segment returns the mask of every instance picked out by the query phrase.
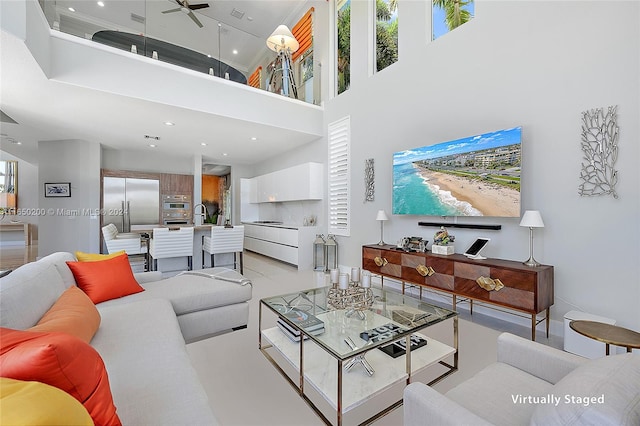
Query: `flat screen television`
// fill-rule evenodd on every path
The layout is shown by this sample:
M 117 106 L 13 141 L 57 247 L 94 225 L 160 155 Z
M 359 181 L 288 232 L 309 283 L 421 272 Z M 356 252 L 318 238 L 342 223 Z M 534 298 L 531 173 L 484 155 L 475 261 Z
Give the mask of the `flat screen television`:
M 462 216 L 520 217 L 521 151 L 521 127 L 506 129 L 393 153 L 393 201 L 392 212 L 399 215 Z

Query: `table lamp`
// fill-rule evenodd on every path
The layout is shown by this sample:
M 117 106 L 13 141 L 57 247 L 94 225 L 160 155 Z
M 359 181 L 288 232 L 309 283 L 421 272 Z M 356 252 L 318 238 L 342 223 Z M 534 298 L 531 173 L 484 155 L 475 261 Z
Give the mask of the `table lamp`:
M 544 224 L 541 215 L 539 211 L 529 210 L 524 212 L 524 214 L 519 225 L 525 227 L 529 227 L 530 233 L 530 256 L 528 260 L 522 263 L 528 266 L 533 267 L 539 266 L 541 264 L 535 260 L 533 254 L 533 228 L 543 228 Z
M 380 221 L 381 233 L 381 238 L 379 243 L 377 244 L 381 246 L 386 244 L 383 240 L 383 229 L 384 221 L 388 221 L 388 218 L 385 211 L 383 210 L 379 210 L 377 214 L 376 219 L 378 221 Z

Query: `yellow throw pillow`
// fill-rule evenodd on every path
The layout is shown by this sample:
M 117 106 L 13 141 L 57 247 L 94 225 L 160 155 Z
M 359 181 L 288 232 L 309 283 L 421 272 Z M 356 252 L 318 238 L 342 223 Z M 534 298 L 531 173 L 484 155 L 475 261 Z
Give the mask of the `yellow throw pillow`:
M 110 259 L 116 257 L 125 253 L 125 250 L 121 250 L 110 254 L 104 254 L 86 253 L 78 251 L 75 252 L 75 256 L 77 260 L 83 262 L 94 261 L 98 261 Z
M 55 387 L 36 381 L 21 381 L 2 377 L 0 381 L 0 425 L 22 425 L 26 426 L 35 425 L 95 425 L 86 409 L 79 401 L 67 393 Z

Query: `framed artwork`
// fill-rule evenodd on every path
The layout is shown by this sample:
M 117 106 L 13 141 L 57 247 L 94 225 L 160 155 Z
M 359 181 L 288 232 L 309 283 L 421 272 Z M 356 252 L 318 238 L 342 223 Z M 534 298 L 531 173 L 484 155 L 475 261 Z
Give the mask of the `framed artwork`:
M 302 80 L 303 83 L 313 77 L 313 52 L 311 51 L 305 55 L 301 62 L 301 66 Z
M 71 187 L 69 182 L 64 183 L 45 183 L 44 186 L 45 197 L 71 197 Z

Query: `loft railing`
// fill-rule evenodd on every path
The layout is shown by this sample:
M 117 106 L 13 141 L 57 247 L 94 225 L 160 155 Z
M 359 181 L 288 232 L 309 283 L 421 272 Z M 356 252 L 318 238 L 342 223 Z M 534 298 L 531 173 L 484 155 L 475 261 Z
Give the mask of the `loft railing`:
M 279 93 L 278 73 L 272 74 L 276 54 L 268 49 L 265 42 L 267 36 L 254 35 L 242 30 L 231 24 L 208 16 L 216 5 L 212 0 L 208 9 L 191 10 L 192 14 L 188 14 L 174 1 L 143 0 L 95 1 L 71 1 L 39 0 L 40 4 L 51 28 L 56 30 L 139 55 L 145 56 L 241 84 Z M 294 75 L 298 88 L 298 99 L 311 103 L 320 104 L 319 82 L 313 83 L 313 72 L 309 73 L 310 60 L 313 71 L 313 58 L 311 51 L 300 56 L 293 66 Z

